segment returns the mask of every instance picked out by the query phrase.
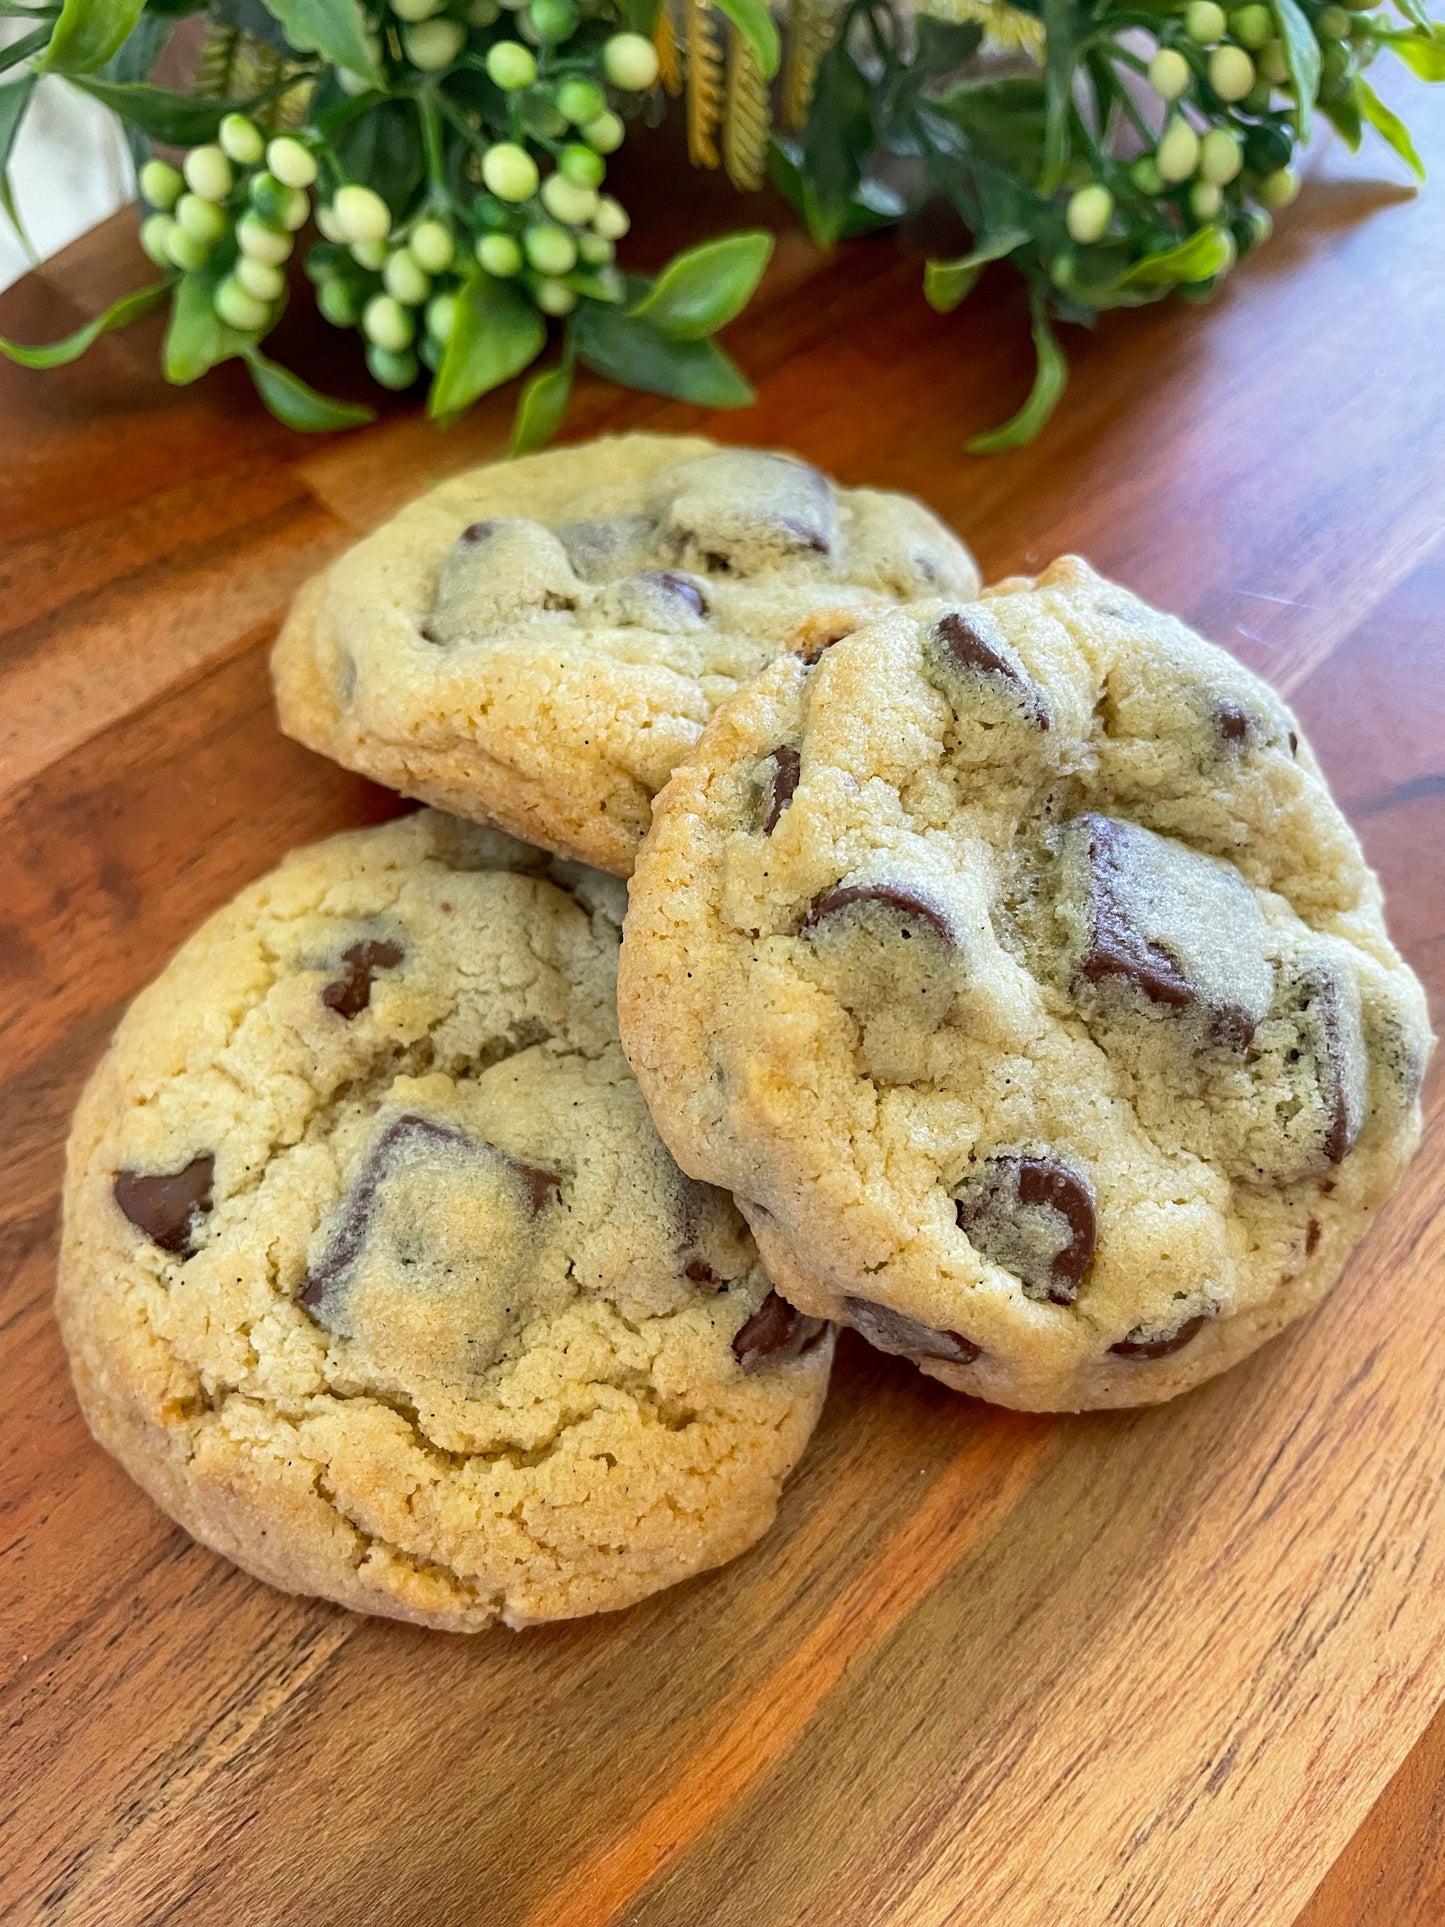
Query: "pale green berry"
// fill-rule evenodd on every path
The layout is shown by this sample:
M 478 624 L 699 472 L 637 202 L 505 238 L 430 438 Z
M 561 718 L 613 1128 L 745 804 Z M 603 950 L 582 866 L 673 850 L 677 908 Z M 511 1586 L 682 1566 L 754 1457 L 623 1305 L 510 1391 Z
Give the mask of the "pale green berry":
M 594 190 L 600 187 L 606 171 L 605 164 L 601 156 L 589 147 L 578 143 L 572 143 L 563 149 L 558 161 L 559 171 L 565 179 L 577 186 Z
M 391 295 L 378 293 L 368 301 L 362 314 L 362 327 L 369 340 L 378 346 L 398 353 L 410 347 L 415 335 L 415 321 L 410 311 Z
M 415 257 L 407 247 L 393 253 L 387 261 L 383 270 L 383 285 L 390 294 L 407 306 L 414 307 L 421 305 L 427 298 L 431 289 L 430 277 L 422 270 Z
M 234 277 L 227 277 L 220 282 L 213 295 L 213 308 L 222 321 L 236 330 L 249 333 L 259 331 L 270 317 L 270 306 L 246 291 Z
M 353 327 L 358 319 L 358 307 L 354 290 L 338 276 L 322 283 L 316 294 L 317 305 L 326 320 L 336 327 Z
M 1258 115 L 1265 113 L 1271 105 L 1273 91 L 1267 81 L 1257 81 L 1242 98 L 1240 104 L 1246 112 Z
M 173 265 L 169 247 L 170 239 L 176 224 L 170 215 L 158 212 L 149 216 L 140 226 L 139 237 L 142 248 L 153 262 L 165 269 Z
M 1208 76 L 1211 87 L 1221 100 L 1231 103 L 1243 99 L 1255 84 L 1255 68 L 1252 59 L 1241 47 L 1229 44 L 1215 49 L 1208 61 Z
M 311 211 L 310 197 L 304 189 L 289 187 L 285 189 L 285 197 L 280 208 L 280 223 L 288 231 L 295 232 L 304 227 Z
M 369 371 L 378 384 L 390 390 L 399 391 L 410 386 L 416 380 L 419 368 L 416 356 L 410 352 L 390 350 L 374 342 L 368 349 L 366 358 Z
M 1155 151 L 1155 162 L 1162 179 L 1170 184 L 1187 180 L 1194 172 L 1199 160 L 1200 140 L 1196 130 L 1181 116 L 1175 115 L 1167 125 Z
M 1193 184 L 1189 193 L 1189 204 L 1191 212 L 1197 221 L 1204 223 L 1213 221 L 1221 211 L 1223 200 L 1222 188 L 1213 182 L 1201 180 Z
M 257 214 L 271 225 L 295 232 L 305 225 L 310 213 L 310 198 L 303 189 L 286 185 L 270 172 L 263 172 L 253 176 L 249 189 L 249 198 Z
M 540 197 L 546 210 L 559 221 L 571 226 L 580 226 L 589 222 L 597 211 L 599 198 L 594 188 L 576 186 L 559 172 L 550 176 L 541 186 Z
M 655 84 L 659 74 L 659 57 L 651 41 L 636 32 L 623 32 L 611 36 L 605 43 L 602 50 L 603 67 L 607 77 L 615 86 L 628 91 L 644 91 Z
M 1109 190 L 1100 183 L 1093 183 L 1076 190 L 1067 204 L 1065 219 L 1067 230 L 1072 239 L 1082 244 L 1089 244 L 1098 241 L 1106 231 L 1114 210 L 1114 199 Z
M 512 277 L 519 273 L 523 265 L 522 251 L 515 238 L 508 234 L 492 233 L 484 236 L 477 242 L 475 251 L 478 261 L 488 274 L 504 279 Z
M 532 0 L 524 19 L 540 43 L 557 44 L 569 38 L 578 25 L 578 15 L 570 0 Z
M 294 239 L 290 233 L 278 231 L 252 211 L 242 216 L 236 227 L 236 239 L 242 254 L 272 265 L 281 265 L 288 259 L 294 248 Z
M 1162 48 L 1155 55 L 1148 68 L 1148 80 L 1155 93 L 1168 102 L 1182 96 L 1190 84 L 1191 70 L 1185 57 L 1174 48 Z
M 163 211 L 173 208 L 185 188 L 184 178 L 178 169 L 166 162 L 154 159 L 147 162 L 140 171 L 139 185 L 142 196 L 152 207 Z
M 1186 32 L 1199 44 L 1207 46 L 1215 44 L 1224 36 L 1227 23 L 1224 9 L 1213 0 L 1191 0 L 1186 8 L 1184 18 Z
M 501 200 L 516 203 L 526 201 L 538 191 L 539 175 L 535 161 L 525 149 L 515 143 L 503 142 L 489 148 L 483 158 L 482 173 L 486 187 Z
M 403 47 L 410 62 L 422 72 L 436 72 L 450 66 L 465 45 L 466 29 L 462 22 L 449 18 L 442 17 L 430 19 L 404 29 L 402 35 Z
M 606 155 L 614 152 L 621 146 L 625 136 L 625 127 L 619 116 L 607 110 L 583 125 L 580 130 L 586 143 L 600 154 Z
M 555 96 L 555 104 L 567 121 L 580 127 L 606 112 L 606 99 L 600 88 L 592 82 L 578 78 L 569 78 L 558 87 Z
M 387 204 L 375 190 L 358 184 L 347 184 L 338 190 L 332 201 L 332 217 L 343 239 L 349 242 L 378 242 L 384 240 L 390 229 L 391 217 Z
M 227 214 L 222 207 L 193 193 L 186 193 L 175 206 L 175 218 L 186 232 L 209 247 L 215 244 L 228 231 L 230 224 Z
M 329 203 L 322 203 L 316 209 L 315 218 L 317 227 L 323 238 L 332 243 L 342 243 L 345 238 L 336 220 L 333 209 Z
M 426 307 L 425 316 L 426 332 L 441 345 L 449 341 L 455 329 L 459 299 L 455 293 L 445 292 L 433 296 Z
M 543 278 L 537 282 L 534 292 L 534 297 L 539 308 L 546 314 L 559 317 L 567 315 L 577 304 L 578 295 L 561 280 Z
M 1135 161 L 1129 170 L 1132 183 L 1141 193 L 1151 197 L 1159 195 L 1163 191 L 1164 182 L 1152 156 L 1145 155 Z
M 1255 3 L 1238 9 L 1229 15 L 1228 22 L 1231 34 L 1243 46 L 1251 49 L 1263 47 L 1274 34 L 1274 16 L 1267 5 Z
M 483 29 L 495 23 L 499 17 L 501 9 L 496 0 L 469 0 L 469 4 L 464 8 L 464 16 L 469 25 L 478 29 Z
M 1202 138 L 1200 150 L 1199 173 L 1202 181 L 1222 186 L 1234 180 L 1241 170 L 1243 163 L 1242 145 L 1237 136 L 1227 128 L 1217 127 L 1209 129 Z
M 426 273 L 436 275 L 451 265 L 455 254 L 455 243 L 451 231 L 440 221 L 429 219 L 421 221 L 413 230 L 407 244 L 411 254 Z
M 1275 39 L 1269 42 L 1260 50 L 1257 63 L 1259 75 L 1274 86 L 1282 86 L 1291 79 L 1290 69 L 1283 41 Z
M 253 166 L 260 161 L 265 150 L 265 139 L 259 128 L 242 113 L 230 113 L 223 118 L 218 129 L 218 141 L 227 157 L 240 165 Z
M 387 257 L 387 247 L 384 241 L 353 242 L 348 249 L 353 259 L 361 266 L 369 271 L 378 272 L 384 267 Z
M 286 277 L 279 267 L 240 255 L 234 269 L 234 278 L 246 292 L 261 301 L 274 302 L 285 292 Z
M 183 229 L 177 222 L 173 222 L 167 245 L 170 258 L 173 265 L 185 272 L 193 272 L 204 266 L 211 253 L 210 244 L 203 242 Z
M 1325 6 L 1317 17 L 1314 24 L 1316 33 L 1321 39 L 1343 41 L 1349 37 L 1353 24 L 1349 12 L 1342 6 L 1331 4 Z
M 517 91 L 531 86 L 536 78 L 536 59 L 528 48 L 516 41 L 504 40 L 495 43 L 488 51 L 485 64 L 488 75 L 497 86 L 505 91 Z
M 594 232 L 580 234 L 576 239 L 580 259 L 587 265 L 595 268 L 609 265 L 615 258 L 615 244 Z
M 426 20 L 442 10 L 445 0 L 390 0 L 390 10 L 397 18 L 406 23 L 413 24 Z
M 630 218 L 619 202 L 611 196 L 601 196 L 591 224 L 601 237 L 614 242 L 624 237 L 631 227 Z
M 193 192 L 206 199 L 218 202 L 225 200 L 232 190 L 233 172 L 231 162 L 219 145 L 207 144 L 192 149 L 185 158 L 182 169 L 187 184 Z
M 1294 171 L 1286 167 L 1275 170 L 1261 180 L 1258 189 L 1258 197 L 1268 209 L 1279 210 L 1289 206 L 1296 198 L 1299 192 L 1300 183 Z
M 575 266 L 577 255 L 574 239 L 563 228 L 546 223 L 528 228 L 523 238 L 524 251 L 531 266 L 541 274 L 556 277 L 567 274 Z
M 266 150 L 266 162 L 269 169 L 277 178 L 292 188 L 302 189 L 310 187 L 317 178 L 317 164 L 314 156 L 302 142 L 290 136 L 281 136 L 271 141 Z

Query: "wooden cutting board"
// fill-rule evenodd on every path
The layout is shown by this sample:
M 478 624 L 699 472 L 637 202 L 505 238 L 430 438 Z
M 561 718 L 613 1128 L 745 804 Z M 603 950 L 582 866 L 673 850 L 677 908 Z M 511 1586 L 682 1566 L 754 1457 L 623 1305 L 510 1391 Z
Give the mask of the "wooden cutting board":
M 624 1614 L 523 1635 L 436 1636 L 275 1594 L 184 1539 L 89 1441 L 73 1401 L 50 1309 L 62 1140 L 75 1095 L 126 1001 L 205 915 L 298 842 L 389 813 L 394 800 L 281 739 L 267 705 L 266 644 L 295 585 L 425 482 L 501 450 L 510 396 L 442 439 L 404 408 L 354 438 L 304 442 L 271 425 L 230 370 L 190 391 L 164 389 L 144 329 L 59 376 L 0 375 L 0 1334 L 0 1916 L 12 1923 L 349 1927 L 1104 1927 L 1401 1927 L 1445 1919 L 1445 1320 L 1445 1077 L 1426 1087 L 1432 1123 L 1417 1164 L 1325 1308 L 1230 1376 L 1162 1410 L 1060 1419 L 1011 1415 L 960 1399 L 846 1337 L 827 1414 L 768 1541 L 735 1564 Z M 935 317 L 918 298 L 919 250 L 886 238 L 823 256 L 791 234 L 733 347 L 759 384 L 758 406 L 705 424 L 726 437 L 788 446 L 849 482 L 915 489 L 969 536 L 991 576 L 1076 548 L 1236 651 L 1294 701 L 1388 891 L 1394 930 L 1441 1008 L 1445 947 L 1445 193 L 1415 202 L 1335 147 L 1272 246 L 1209 308 L 1170 304 L 1070 338 L 1075 385 L 1036 448 L 984 463 L 960 455 L 965 434 L 1009 411 L 1028 383 L 1020 300 L 997 273 L 955 318 Z M 123 218 L 0 302 L 0 330 L 59 334 L 140 276 Z M 695 427 L 699 412 L 591 386 L 568 430 Z M 679 168 L 672 222 L 741 217 Z M 295 317 L 292 347 L 318 379 L 338 349 Z M 1445 121 L 1415 89 L 1409 107 L 1445 164 Z

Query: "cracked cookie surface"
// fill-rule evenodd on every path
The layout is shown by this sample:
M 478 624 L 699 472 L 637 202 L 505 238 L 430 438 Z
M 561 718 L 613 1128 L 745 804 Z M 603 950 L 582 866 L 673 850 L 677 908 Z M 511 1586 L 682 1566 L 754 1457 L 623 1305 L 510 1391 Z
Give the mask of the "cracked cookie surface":
M 311 747 L 394 788 L 625 876 L 649 821 L 651 800 L 716 708 L 776 655 L 850 611 L 924 595 L 971 596 L 979 583 L 970 553 L 928 510 L 904 495 L 837 487 L 815 469 L 792 458 L 677 436 L 628 435 L 485 467 L 450 480 L 409 506 L 302 589 L 274 650 L 273 673 L 281 727 Z
M 1430 1036 L 1422 991 L 1386 936 L 1377 884 L 1284 703 L 1237 662 L 1069 557 L 1035 581 L 1010 580 L 972 604 L 922 603 L 874 618 L 807 664 L 781 660 L 726 706 L 663 792 L 633 879 L 620 976 L 622 1036 L 659 1128 L 684 1170 L 737 1193 L 778 1288 L 807 1313 L 839 1321 L 960 1390 L 1024 1408 L 1067 1409 L 1158 1401 L 1224 1369 L 1306 1310 L 1326 1291 L 1414 1150 Z
M 160 1504 L 196 1536 L 271 1583 L 363 1609 L 463 1631 L 613 1609 L 740 1553 L 764 1532 L 822 1406 L 832 1334 L 773 1295 L 745 1226 L 727 1195 L 682 1177 L 656 1136 L 617 1042 L 614 989 L 623 886 L 475 825 L 424 811 L 300 851 L 209 921 L 133 1005 L 80 1103 L 70 1143 L 58 1305 L 77 1385 L 91 1429 Z

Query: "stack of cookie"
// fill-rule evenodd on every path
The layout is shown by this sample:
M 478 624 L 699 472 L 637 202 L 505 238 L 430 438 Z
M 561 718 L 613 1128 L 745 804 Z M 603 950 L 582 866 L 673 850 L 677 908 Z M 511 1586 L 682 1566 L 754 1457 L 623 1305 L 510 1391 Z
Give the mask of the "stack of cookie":
M 901 496 L 841 489 L 795 460 L 642 435 L 483 470 L 435 489 L 302 591 L 274 656 L 281 726 L 332 758 L 437 807 L 300 852 L 208 923 L 133 1007 L 80 1105 L 71 1146 L 59 1302 L 80 1396 L 95 1434 L 190 1532 L 276 1585 L 443 1627 L 520 1624 L 620 1606 L 736 1554 L 764 1532 L 821 1408 L 838 1324 L 969 1394 L 1037 1410 L 1166 1399 L 1242 1357 L 1321 1297 L 1413 1151 L 1429 1037 L 1421 991 L 1386 937 L 1377 887 L 1287 709 L 1237 663 L 1072 560 L 982 593 L 968 551 L 924 509 Z

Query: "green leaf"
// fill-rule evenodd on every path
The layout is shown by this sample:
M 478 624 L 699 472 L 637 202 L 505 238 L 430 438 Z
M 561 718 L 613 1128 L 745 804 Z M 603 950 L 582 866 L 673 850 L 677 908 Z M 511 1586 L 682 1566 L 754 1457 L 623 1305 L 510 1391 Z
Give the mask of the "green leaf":
M 49 28 L 42 26 L 0 50 L 0 73 L 22 63 L 45 48 L 51 37 Z
M 573 377 L 573 366 L 570 356 L 558 365 L 535 376 L 524 387 L 517 406 L 508 455 L 515 457 L 546 447 L 560 429 L 570 399 Z
M 860 179 L 840 210 L 835 209 L 827 219 L 831 240 L 847 240 L 899 222 L 908 211 L 906 203 L 895 191 L 878 180 Z M 801 166 L 802 148 L 794 141 L 775 137 L 770 144 L 769 176 L 773 185 L 800 217 L 816 239 L 826 222 L 811 184 Z
M 863 162 L 873 146 L 872 89 L 847 50 L 847 35 L 839 35 L 820 62 L 797 166 L 795 203 L 816 243 L 831 247 L 847 233 L 861 182 Z
M 1320 87 L 1322 61 L 1320 45 L 1308 20 L 1296 0 L 1273 0 L 1274 11 L 1279 25 L 1287 63 L 1295 95 L 1294 118 L 1300 141 L 1307 142 L 1311 133 L 1313 106 Z
M 1175 246 L 1147 256 L 1131 265 L 1119 278 L 1116 285 L 1121 289 L 1167 288 L 1181 284 L 1205 281 L 1231 266 L 1236 251 L 1229 231 L 1221 226 L 1211 225 L 1200 229 Z
M 372 185 L 384 198 L 397 220 L 403 219 L 426 176 L 426 163 L 419 118 L 413 101 L 364 96 L 350 103 L 352 116 L 336 132 L 327 127 L 341 170 L 348 179 Z
M 1041 10 L 1045 28 L 1045 122 L 1043 151 L 1039 181 L 1041 193 L 1051 194 L 1060 184 L 1068 158 L 1069 115 L 1072 107 L 1080 11 L 1071 0 L 1042 0 Z
M 513 377 L 534 360 L 545 343 L 546 331 L 540 314 L 515 287 L 490 277 L 478 267 L 459 290 L 455 325 L 428 395 L 428 412 L 433 420 L 449 425 L 481 396 Z
M 1424 180 L 1426 172 L 1423 162 L 1403 121 L 1383 102 L 1364 78 L 1356 77 L 1354 93 L 1362 115 L 1406 163 L 1419 180 Z
M 162 353 L 162 368 L 165 379 L 174 385 L 189 385 L 223 361 L 248 354 L 254 347 L 254 337 L 228 327 L 214 311 L 213 294 L 221 276 L 214 268 L 184 275 L 177 284 Z
M 0 203 L 31 258 L 35 258 L 21 224 L 8 177 L 8 165 L 18 132 L 38 76 L 29 74 L 17 82 L 0 89 Z
M 730 359 L 712 340 L 686 342 L 669 339 L 644 321 L 617 310 L 589 303 L 578 307 L 572 318 L 572 335 L 580 358 L 596 373 L 630 387 L 713 408 L 743 407 L 753 402 L 754 392 Z
M 191 95 L 142 83 L 118 83 L 86 76 L 71 76 L 72 83 L 152 138 L 171 145 L 187 147 L 214 140 L 221 121 L 229 112 L 248 112 L 263 95 L 246 100 L 204 100 Z
M 1437 31 L 1437 23 L 1430 21 L 1426 0 L 1395 0 L 1397 10 L 1423 32 L 1428 34 Z
M 64 0 L 61 15 L 55 26 L 42 69 L 71 75 L 91 72 L 111 58 L 134 29 L 143 11 L 144 0 Z
M 1051 327 L 1042 297 L 1036 295 L 1032 300 L 1033 317 L 1032 332 L 1036 353 L 1036 374 L 1029 396 L 1016 415 L 997 429 L 974 437 L 966 445 L 967 453 L 988 454 L 1024 445 L 1033 440 L 1046 424 L 1062 395 L 1068 379 L 1068 365 Z
M 1039 80 L 1025 76 L 1008 76 L 993 81 L 961 83 L 930 104 L 933 111 L 965 134 L 970 151 L 983 155 L 1031 188 L 1040 179 L 1045 138 L 1045 93 Z
M 1359 103 L 1353 90 L 1330 102 L 1320 101 L 1320 108 L 1352 152 L 1357 152 L 1362 142 L 1363 122 Z
M 717 7 L 736 27 L 750 47 L 765 78 L 771 80 L 778 72 L 781 54 L 779 33 L 765 0 L 716 0 Z
M 1009 228 L 987 238 L 970 253 L 952 261 L 929 260 L 925 265 L 924 278 L 925 299 L 940 313 L 946 313 L 957 307 L 972 289 L 985 265 L 1008 256 L 1030 238 L 1022 228 Z
M 662 270 L 646 294 L 630 311 L 634 318 L 646 318 L 653 327 L 674 340 L 687 341 L 709 337 L 736 317 L 752 296 L 773 249 L 773 236 L 763 231 L 747 231 L 707 242 L 678 255 Z
M 158 304 L 171 283 L 168 279 L 125 295 L 103 313 L 63 340 L 40 346 L 29 346 L 0 338 L 0 352 L 12 361 L 30 369 L 49 369 L 64 365 L 77 359 L 103 334 L 124 327 Z
M 291 46 L 300 51 L 317 51 L 326 61 L 360 75 L 377 88 L 385 85 L 365 36 L 365 15 L 357 0 L 266 0 L 267 11 L 279 22 Z
M 244 356 L 257 391 L 269 412 L 285 425 L 300 432 L 317 433 L 353 428 L 375 421 L 375 412 L 367 406 L 342 402 L 321 394 L 292 372 L 266 357 L 254 346 Z
M 619 11 L 626 27 L 647 37 L 652 38 L 661 0 L 619 0 Z
M 1445 82 L 1445 32 L 1437 31 L 1413 33 L 1390 33 L 1378 37 L 1422 79 L 1428 82 Z

